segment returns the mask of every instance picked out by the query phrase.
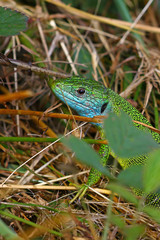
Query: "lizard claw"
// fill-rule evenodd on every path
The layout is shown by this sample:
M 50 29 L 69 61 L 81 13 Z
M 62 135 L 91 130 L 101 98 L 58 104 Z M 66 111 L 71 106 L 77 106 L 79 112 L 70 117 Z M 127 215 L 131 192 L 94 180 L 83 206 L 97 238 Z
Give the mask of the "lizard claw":
M 70 204 L 74 202 L 77 198 L 81 200 L 90 186 L 94 185 L 100 178 L 101 177 L 101 173 L 97 170 L 92 168 L 90 172 L 90 174 L 87 182 L 81 186 L 74 198 L 70 201 Z
M 74 197 L 70 202 L 71 205 L 77 198 L 81 200 L 85 194 L 89 187 L 90 186 L 84 185 L 82 185 L 75 196 Z

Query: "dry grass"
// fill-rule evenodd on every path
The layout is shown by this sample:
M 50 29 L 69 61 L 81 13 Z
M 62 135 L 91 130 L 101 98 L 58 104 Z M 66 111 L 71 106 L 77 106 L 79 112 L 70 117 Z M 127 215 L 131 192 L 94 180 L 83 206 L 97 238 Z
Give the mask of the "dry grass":
M 65 117 L 66 120 L 51 118 L 48 111 L 53 111 L 57 113 L 70 113 L 52 94 L 46 82 L 49 77 L 64 76 L 79 74 L 102 82 L 129 100 L 158 128 L 158 113 L 160 102 L 158 97 L 160 86 L 160 30 L 158 26 L 159 20 L 154 4 L 139 21 L 133 32 L 140 33 L 146 48 L 139 44 L 131 34 L 121 42 L 126 29 L 132 30 L 129 22 L 108 18 L 73 8 L 69 5 L 65 5 L 58 1 L 47 0 L 41 5 L 30 6 L 26 5 L 20 5 L 15 1 L 9 0 L 0 3 L 23 12 L 29 16 L 28 31 L 14 38 L 0 38 L 0 50 L 10 58 L 15 57 L 28 65 L 32 61 L 38 68 L 45 68 L 46 72 L 28 70 L 24 68 L 1 65 L 1 83 L 0 88 L 1 94 L 7 94 L 10 100 L 1 101 L 1 108 L 6 114 L 1 115 L 0 132 L 2 137 L 6 136 L 17 137 L 17 142 L 0 143 L 1 166 L 0 171 L 1 177 L 0 181 L 1 187 L 0 192 L 2 209 L 0 215 L 5 208 L 12 216 L 2 215 L 3 220 L 10 226 L 24 239 L 101 239 L 105 221 L 108 217 L 106 210 L 110 201 L 111 192 L 105 189 L 106 179 L 102 179 L 97 185 L 98 189 L 96 193 L 91 189 L 80 203 L 78 200 L 70 206 L 69 202 L 74 196 L 75 187 L 69 184 L 85 183 L 87 178 L 86 168 L 79 163 L 73 161 L 74 157 L 58 140 L 54 143 L 18 142 L 18 136 L 47 137 L 57 138 L 58 134 L 69 134 L 73 131 L 76 136 L 82 136 L 87 132 L 88 137 L 98 137 L 96 130 L 92 126 L 88 131 L 88 125 L 83 125 L 83 130 L 73 122 Z M 124 200 L 114 195 L 112 210 L 114 214 L 119 215 L 127 230 L 135 223 L 144 225 L 145 232 L 139 239 L 159 239 L 160 233 L 160 227 L 156 222 L 146 215 L 137 211 L 132 205 L 124 202 Z M 125 232 L 124 227 L 120 228 L 116 226 L 116 220 L 111 220 L 107 239 L 124 239 Z M 30 90 L 29 95 L 16 98 L 14 94 L 16 85 L 19 91 Z M 26 111 L 26 115 L 21 115 L 17 118 L 13 115 L 9 115 L 14 109 Z M 42 227 L 30 226 L 13 216 L 15 216 L 40 225 Z M 50 230 L 63 234 L 63 238 Z M 41 111 L 40 115 L 36 117 L 35 111 Z M 105 11 L 110 6 L 106 4 Z M 27 113 L 32 110 L 33 115 Z M 138 17 L 132 12 L 134 18 Z M 137 12 L 141 10 L 136 8 Z

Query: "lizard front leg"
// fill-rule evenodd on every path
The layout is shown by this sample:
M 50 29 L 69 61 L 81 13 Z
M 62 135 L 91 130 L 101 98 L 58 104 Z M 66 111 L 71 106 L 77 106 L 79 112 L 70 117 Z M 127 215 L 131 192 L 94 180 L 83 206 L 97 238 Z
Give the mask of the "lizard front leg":
M 71 203 L 73 203 L 77 198 L 82 199 L 84 195 L 90 186 L 91 186 L 98 182 L 102 174 L 97 170 L 93 168 L 92 168 L 89 175 L 87 183 L 82 185 L 78 192 L 75 196 L 70 202 Z M 109 157 L 110 151 L 110 149 L 108 145 L 102 144 L 100 148 L 99 153 L 101 157 L 101 162 L 103 166 L 105 166 Z

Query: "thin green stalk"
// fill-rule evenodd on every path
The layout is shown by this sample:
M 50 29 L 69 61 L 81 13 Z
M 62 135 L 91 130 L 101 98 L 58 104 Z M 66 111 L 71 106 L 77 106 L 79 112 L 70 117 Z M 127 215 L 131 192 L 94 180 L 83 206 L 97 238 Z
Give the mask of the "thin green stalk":
M 111 223 L 112 210 L 113 204 L 113 197 L 114 195 L 112 191 L 110 198 L 110 202 L 109 202 L 106 214 L 106 220 L 103 234 L 102 239 L 102 240 L 106 240 L 108 238 L 109 228 L 109 227 Z M 115 176 L 117 168 L 118 162 L 118 161 L 115 157 L 113 167 L 112 173 L 114 177 Z
M 36 228 L 43 229 L 44 229 L 44 227 L 40 225 L 27 220 L 14 215 L 8 212 L 4 211 L 1 211 L 0 209 L 0 214 L 8 217 L 12 219 L 14 219 L 18 221 L 22 222 Z M 55 235 L 56 236 L 62 237 L 63 235 L 60 233 L 53 230 L 50 230 L 46 228 L 46 231 L 51 233 Z
M 4 203 L 2 202 L 0 206 L 0 210 L 4 210 L 3 211 L 8 208 L 10 208 L 14 206 L 18 206 L 20 207 L 27 208 L 32 207 L 30 208 L 37 207 L 35 208 L 45 209 L 49 211 L 51 211 L 55 213 L 56 211 L 56 213 L 60 213 L 62 212 L 54 208 L 46 206 L 41 205 L 41 204 L 26 203 L 16 202 L 15 200 L 11 200 L 14 202 L 10 202 Z
M 155 124 L 155 128 L 159 129 L 159 116 L 158 107 L 155 95 L 153 91 L 152 90 L 152 95 L 154 106 L 154 112 Z
M 129 22 L 133 22 L 133 21 L 128 8 L 124 0 L 114 0 L 115 5 L 117 8 L 118 12 L 121 16 L 123 20 L 125 20 Z M 136 39 L 137 40 L 143 45 L 144 45 L 143 39 L 142 39 L 140 35 L 136 33 L 132 33 L 132 34 Z
M 48 138 L 32 137 L 0 137 L 0 142 L 40 142 L 38 143 L 53 142 L 55 141 L 59 138 Z M 85 139 L 83 140 L 90 144 L 102 144 L 102 141 L 101 140 L 89 139 Z

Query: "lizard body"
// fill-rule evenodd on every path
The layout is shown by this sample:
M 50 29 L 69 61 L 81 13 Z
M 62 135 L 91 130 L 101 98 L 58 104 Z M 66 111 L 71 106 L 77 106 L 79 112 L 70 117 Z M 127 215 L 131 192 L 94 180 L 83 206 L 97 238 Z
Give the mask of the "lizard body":
M 133 120 L 141 122 L 151 126 L 148 120 L 135 108 L 127 101 L 109 88 L 105 88 L 102 84 L 93 80 L 90 80 L 79 77 L 71 77 L 73 78 L 59 79 L 54 81 L 48 82 L 51 89 L 57 97 L 76 111 L 79 115 L 83 116 L 92 117 L 100 115 L 105 115 L 112 111 L 118 114 L 122 110 L 128 114 Z M 118 159 L 119 162 L 124 169 L 132 165 L 144 165 L 147 158 L 144 154 L 140 156 L 135 158 L 122 159 Z M 110 148 L 106 145 L 102 145 L 99 152 L 100 154 L 102 163 L 105 165 L 110 153 Z M 101 175 L 96 169 L 92 169 L 88 180 L 87 185 L 90 186 L 97 182 Z M 160 137 L 158 133 L 154 132 L 147 128 L 137 123 L 133 124 L 140 129 L 145 131 L 149 131 L 152 135 L 156 142 L 160 143 Z M 158 195 L 158 200 L 154 205 L 160 205 L 160 195 Z M 81 192 L 83 196 L 88 187 L 84 187 Z M 96 124 L 101 132 L 102 128 L 102 124 Z M 152 196 L 150 200 L 152 202 Z M 102 134 L 103 137 L 103 131 Z

